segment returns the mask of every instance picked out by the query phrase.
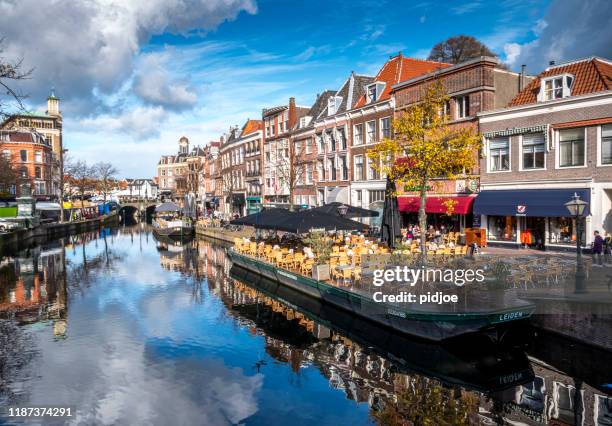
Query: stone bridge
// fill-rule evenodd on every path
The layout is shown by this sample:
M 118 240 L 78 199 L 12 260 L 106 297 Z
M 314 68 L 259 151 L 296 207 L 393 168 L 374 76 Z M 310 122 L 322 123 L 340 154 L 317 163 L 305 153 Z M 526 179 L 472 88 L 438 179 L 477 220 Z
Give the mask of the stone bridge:
M 128 221 L 140 221 L 141 219 L 145 219 L 149 220 L 154 211 L 156 205 L 159 204 L 159 201 L 153 200 L 146 201 L 127 202 L 120 203 L 119 214 L 122 222 L 124 223 Z

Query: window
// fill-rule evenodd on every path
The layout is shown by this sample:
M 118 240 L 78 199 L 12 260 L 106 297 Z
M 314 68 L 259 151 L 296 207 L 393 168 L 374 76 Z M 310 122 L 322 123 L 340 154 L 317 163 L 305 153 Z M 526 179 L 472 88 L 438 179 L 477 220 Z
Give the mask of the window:
M 523 135 L 522 142 L 522 165 L 523 169 L 541 169 L 545 167 L 545 142 L 543 133 L 532 133 Z
M 21 167 L 20 170 L 20 177 L 23 178 L 28 178 L 28 171 L 26 167 Z
M 363 144 L 363 124 L 359 124 L 354 126 L 354 143 L 355 145 L 359 145 Z
M 465 118 L 469 116 L 470 114 L 469 95 L 465 95 L 467 96 L 461 96 L 456 98 L 457 112 L 457 118 Z
M 22 162 L 27 162 L 27 151 L 25 150 L 21 150 L 20 153 L 20 157 Z
M 42 172 L 41 167 L 37 167 L 39 166 L 35 167 L 35 178 L 37 179 L 41 179 L 42 177 Z
M 376 100 L 377 96 L 376 85 L 374 84 L 372 85 L 370 85 L 367 90 L 367 98 L 368 102 L 372 102 Z
M 584 128 L 579 128 L 577 129 L 559 130 L 559 167 L 567 167 L 584 166 L 585 157 Z
M 313 140 L 309 139 L 305 141 L 305 153 L 307 154 L 311 154 L 312 152 L 312 141 Z
M 355 192 L 356 196 L 356 200 L 361 206 L 362 200 L 362 190 L 356 190 Z
M 311 164 L 307 164 L 306 169 L 306 182 L 307 184 L 311 184 L 313 181 L 313 165 Z
M 601 127 L 601 148 L 600 146 L 601 152 L 601 164 L 612 164 L 612 126 L 610 123 L 609 125 L 605 125 Z
M 366 93 L 366 99 L 367 103 L 371 103 L 377 101 L 383 92 L 385 85 L 385 83 L 381 82 L 376 82 L 367 86 Z
M 380 201 L 384 201 L 385 197 L 385 190 L 370 190 L 369 193 L 369 204 Z
M 380 179 L 380 173 L 375 166 L 375 164 L 373 160 L 368 158 L 368 166 L 369 164 L 368 171 L 368 179 L 372 180 L 376 180 Z
M 444 103 L 443 108 L 443 112 L 442 110 L 443 115 L 447 117 L 447 118 L 450 117 L 451 110 L 450 101 L 448 100 L 447 99 Z
M 546 80 L 545 79 L 544 86 L 545 100 L 549 100 L 558 99 L 563 97 L 563 79 L 560 77 L 552 79 Z
M 3 155 L 5 159 L 10 160 L 11 158 L 11 151 L 9 150 L 3 150 Z
M 318 150 L 319 153 L 323 153 L 325 152 L 323 136 L 322 134 L 317 134 L 316 136 L 317 140 Z
M 337 173 L 335 161 L 334 157 L 330 157 L 328 160 L 329 164 L 331 180 L 336 180 L 337 178 Z
M 338 141 L 340 145 L 340 149 L 342 150 L 346 150 L 347 148 L 347 141 L 345 133 L 345 129 L 342 127 L 336 129 L 337 133 Z
M 35 194 L 38 195 L 45 195 L 46 193 L 46 186 L 45 182 L 35 182 Z
M 506 135 L 506 137 L 497 137 L 491 140 L 489 145 L 490 167 L 490 171 L 503 171 L 510 170 L 509 143 L 509 139 Z
M 370 121 L 366 123 L 366 133 L 367 131 L 366 138 L 366 143 L 369 144 L 375 142 L 376 132 L 375 125 L 375 121 Z
M 324 181 L 326 178 L 325 168 L 323 160 L 318 160 L 317 165 L 318 180 L 320 181 Z
M 354 157 L 355 166 L 354 173 L 354 179 L 357 180 L 364 180 L 364 159 L 363 155 L 358 155 Z
M 346 156 L 342 156 L 341 158 L 340 156 L 340 163 L 342 174 L 342 180 L 348 180 L 348 169 L 347 160 Z
M 38 163 L 42 163 L 42 152 L 40 151 L 35 151 L 35 162 Z
M 333 130 L 326 133 L 330 146 L 330 151 L 336 151 L 337 144 L 336 143 L 336 139 L 335 139 Z
M 380 123 L 381 129 L 381 134 L 382 138 L 390 138 L 391 134 L 390 121 L 390 117 L 382 118 Z
M 342 97 L 337 96 L 333 96 L 328 99 L 328 115 L 334 115 L 339 109 L 342 101 Z

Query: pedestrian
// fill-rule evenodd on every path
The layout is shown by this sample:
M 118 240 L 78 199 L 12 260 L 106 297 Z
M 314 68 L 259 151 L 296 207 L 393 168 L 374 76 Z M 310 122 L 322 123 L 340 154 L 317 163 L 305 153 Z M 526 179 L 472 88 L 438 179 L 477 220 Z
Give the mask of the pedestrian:
M 607 230 L 606 232 L 605 230 L 603 239 L 604 241 L 603 247 L 604 259 L 604 264 L 609 265 L 609 267 L 612 263 L 611 260 L 612 242 L 612 238 L 609 234 Z
M 602 255 L 604 243 L 603 239 L 597 230 L 594 233 L 594 239 L 592 244 L 592 248 L 593 266 L 602 267 Z

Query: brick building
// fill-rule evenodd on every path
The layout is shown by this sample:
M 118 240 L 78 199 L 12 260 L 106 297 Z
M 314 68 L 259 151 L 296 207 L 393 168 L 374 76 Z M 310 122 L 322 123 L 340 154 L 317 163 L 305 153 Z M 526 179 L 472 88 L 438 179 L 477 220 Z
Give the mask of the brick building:
M 290 155 L 289 137 L 292 129 L 300 118 L 308 113 L 309 108 L 296 106 L 295 99 L 291 97 L 288 104 L 263 110 L 262 117 L 264 128 L 264 146 L 262 154 L 263 174 L 263 198 L 264 204 L 269 203 L 289 204 L 289 188 L 287 184 L 292 165 L 292 159 Z
M 395 103 L 395 116 L 397 117 L 420 100 L 427 86 L 436 81 L 440 81 L 445 88 L 450 99 L 443 112 L 449 116 L 448 123 L 450 127 L 470 127 L 478 132 L 478 113 L 504 107 L 508 104 L 530 78 L 525 75 L 508 71 L 501 67 L 498 59 L 490 57 L 479 57 L 454 65 L 440 64 L 430 72 L 410 78 L 393 86 L 391 93 Z M 443 224 L 449 229 L 462 230 L 473 225 L 472 207 L 479 188 L 478 175 L 478 167 L 467 173 L 463 179 L 434 181 L 428 195 L 426 209 L 429 224 Z M 398 188 L 398 202 L 405 224 L 418 222 L 419 197 L 408 188 Z M 449 199 L 455 200 L 454 214 L 447 216 L 444 202 Z
M 317 178 L 316 165 L 317 157 L 317 148 L 315 140 L 315 127 L 314 122 L 328 106 L 328 100 L 335 95 L 335 91 L 328 90 L 318 95 L 314 103 L 306 114 L 306 115 L 300 118 L 292 130 L 291 139 L 291 144 L 294 150 L 294 154 L 298 157 L 300 165 L 300 169 L 297 173 L 297 177 L 294 191 L 294 204 L 304 206 L 317 206 L 317 200 L 316 184 Z
M 0 153 L 9 160 L 17 176 L 17 183 L 11 188 L 6 188 L 10 194 L 17 197 L 31 195 L 36 199 L 47 200 L 55 196 L 53 189 L 53 170 L 54 162 L 51 142 L 43 135 L 35 131 L 15 130 L 0 130 Z
M 488 238 L 491 243 L 510 245 L 526 244 L 542 248 L 559 248 L 575 246 L 576 236 L 576 223 L 563 205 L 576 193 L 590 205 L 583 242 L 588 247 L 594 230 L 612 231 L 612 61 L 599 58 L 589 58 L 550 66 L 520 92 L 506 108 L 479 113 L 480 128 L 485 140 L 480 167 L 481 191 L 476 201 L 475 212 L 480 215 L 481 226 L 488 229 Z
M 352 72 L 337 92 L 327 100 L 327 105 L 316 119 L 314 124 L 316 136 L 317 162 L 316 175 L 317 197 L 320 205 L 335 202 L 350 203 L 349 191 L 350 179 L 350 119 L 349 112 L 364 93 L 366 86 L 374 80 L 369 76 L 358 75 Z
M 404 57 L 401 53 L 396 56 L 391 57 L 381 68 L 375 77 L 368 81 L 354 107 L 350 113 L 352 134 L 351 155 L 352 176 L 350 201 L 352 205 L 365 208 L 372 208 L 384 201 L 386 184 L 385 177 L 376 169 L 367 155 L 367 151 L 383 139 L 392 135 L 391 123 L 394 115 L 395 100 L 392 95 L 392 91 L 395 84 L 399 83 L 446 66 L 441 63 Z
M 187 190 L 187 177 L 188 171 L 187 158 L 189 155 L 189 139 L 183 136 L 179 140 L 179 149 L 177 155 L 163 155 L 160 159 L 157 165 L 157 174 L 159 185 L 159 192 L 161 196 L 174 197 L 179 197 L 185 194 Z
M 47 111 L 44 113 L 26 113 L 13 115 L 4 121 L 0 127 L 0 129 L 9 130 L 30 131 L 34 131 L 43 136 L 52 149 L 51 165 L 50 186 L 46 191 L 53 198 L 58 199 L 60 194 L 63 142 L 63 134 L 62 115 L 60 109 L 60 99 L 54 95 L 53 89 L 47 100 Z
M 243 127 L 240 138 L 243 142 L 245 146 L 245 174 L 244 176 L 246 196 L 246 213 L 248 214 L 257 211 L 262 202 L 262 169 L 263 123 L 261 120 L 253 120 L 249 119 Z

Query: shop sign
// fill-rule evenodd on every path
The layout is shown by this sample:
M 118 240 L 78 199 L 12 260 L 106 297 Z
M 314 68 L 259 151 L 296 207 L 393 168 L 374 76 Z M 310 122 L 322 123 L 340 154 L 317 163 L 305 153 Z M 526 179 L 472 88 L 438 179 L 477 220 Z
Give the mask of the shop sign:
M 516 215 L 519 216 L 526 216 L 526 205 L 517 205 L 517 210 Z

